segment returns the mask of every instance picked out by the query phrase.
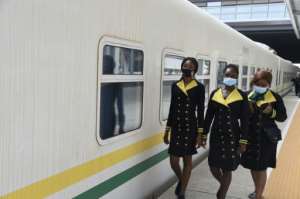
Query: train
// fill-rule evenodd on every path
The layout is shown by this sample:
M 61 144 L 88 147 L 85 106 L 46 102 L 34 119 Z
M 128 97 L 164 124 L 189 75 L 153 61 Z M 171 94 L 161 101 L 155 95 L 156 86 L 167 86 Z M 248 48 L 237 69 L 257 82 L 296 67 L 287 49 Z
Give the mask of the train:
M 199 70 L 195 77 L 205 85 L 206 102 L 211 91 L 222 84 L 222 69 L 229 63 L 238 65 L 240 70 L 238 85 L 242 90 L 249 90 L 251 79 L 256 70 L 265 69 L 272 71 L 273 76 L 272 89 L 282 94 L 289 92 L 293 86 L 290 81 L 298 70 L 291 62 L 282 58 L 236 31 L 186 0 L 91 0 L 87 1 L 77 0 L 29 0 L 25 1 L 11 0 L 1 0 L 0 5 L 0 90 L 1 94 L 0 147 L 1 164 L 0 169 L 0 199 L 77 198 L 137 199 L 146 198 L 156 198 L 167 187 L 173 183 L 175 179 L 169 165 L 167 148 L 162 139 L 169 108 L 171 84 L 181 77 L 180 64 L 184 57 L 195 57 L 199 63 Z M 192 161 L 196 165 L 207 156 L 207 149 L 200 148 Z

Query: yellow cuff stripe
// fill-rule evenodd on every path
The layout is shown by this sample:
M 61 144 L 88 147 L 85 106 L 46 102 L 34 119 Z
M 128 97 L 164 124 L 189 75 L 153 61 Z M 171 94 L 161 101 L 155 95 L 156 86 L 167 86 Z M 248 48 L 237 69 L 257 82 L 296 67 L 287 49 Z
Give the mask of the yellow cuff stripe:
M 271 116 L 272 119 L 276 117 L 276 110 L 274 108 Z
M 248 141 L 243 139 L 242 139 L 238 142 L 241 144 L 248 144 Z
M 203 128 L 198 128 L 197 131 L 199 133 L 203 133 Z

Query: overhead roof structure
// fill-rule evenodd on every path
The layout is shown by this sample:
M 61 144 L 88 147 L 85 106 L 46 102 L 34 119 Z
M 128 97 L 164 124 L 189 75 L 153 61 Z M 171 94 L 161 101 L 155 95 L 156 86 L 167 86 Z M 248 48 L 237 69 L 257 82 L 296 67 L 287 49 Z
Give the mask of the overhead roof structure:
M 285 0 L 288 6 L 289 11 L 291 18 L 292 24 L 296 35 L 299 40 L 300 38 L 300 1 L 298 0 Z

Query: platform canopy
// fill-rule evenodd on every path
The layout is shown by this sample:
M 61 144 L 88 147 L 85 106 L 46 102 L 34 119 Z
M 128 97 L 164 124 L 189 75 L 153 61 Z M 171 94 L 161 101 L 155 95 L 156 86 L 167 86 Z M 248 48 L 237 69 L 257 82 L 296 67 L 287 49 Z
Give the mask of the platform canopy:
M 298 39 L 300 39 L 300 0 L 285 0 L 288 6 L 289 11 L 291 18 L 294 30 L 296 34 Z

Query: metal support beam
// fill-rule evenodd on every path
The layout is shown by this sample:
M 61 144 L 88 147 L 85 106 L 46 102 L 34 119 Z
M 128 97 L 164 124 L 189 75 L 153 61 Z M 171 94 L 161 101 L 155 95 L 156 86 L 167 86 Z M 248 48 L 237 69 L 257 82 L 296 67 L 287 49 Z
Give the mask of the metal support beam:
M 300 38 L 300 21 L 298 21 L 297 16 L 299 14 L 295 14 L 298 13 L 298 12 L 295 6 L 294 1 L 297 1 L 295 0 L 285 0 L 287 4 L 289 13 L 291 17 L 292 24 L 296 35 L 299 40 Z M 295 11 L 297 12 L 294 12 Z

